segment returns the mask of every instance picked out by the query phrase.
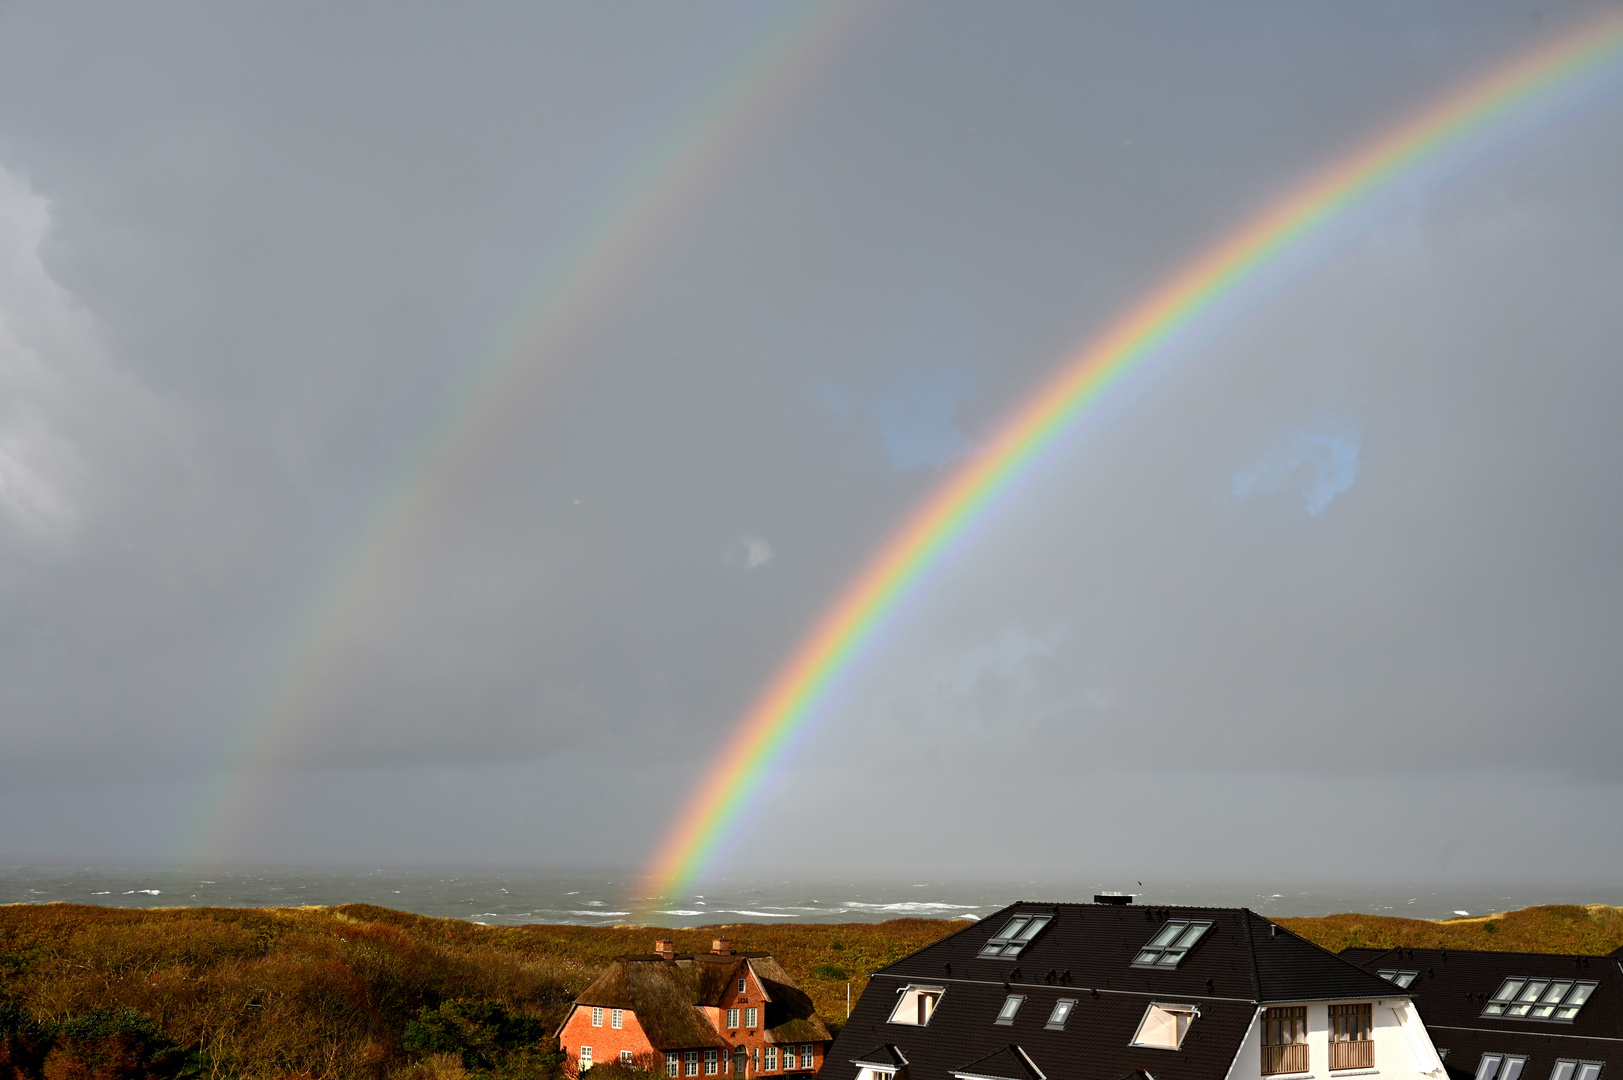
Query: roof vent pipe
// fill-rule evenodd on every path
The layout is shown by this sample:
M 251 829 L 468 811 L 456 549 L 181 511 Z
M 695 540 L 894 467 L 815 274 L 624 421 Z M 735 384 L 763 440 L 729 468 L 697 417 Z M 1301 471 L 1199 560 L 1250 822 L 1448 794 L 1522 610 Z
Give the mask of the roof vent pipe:
M 1270 937 L 1278 937 L 1281 929 L 1279 925 L 1275 923 L 1270 924 Z

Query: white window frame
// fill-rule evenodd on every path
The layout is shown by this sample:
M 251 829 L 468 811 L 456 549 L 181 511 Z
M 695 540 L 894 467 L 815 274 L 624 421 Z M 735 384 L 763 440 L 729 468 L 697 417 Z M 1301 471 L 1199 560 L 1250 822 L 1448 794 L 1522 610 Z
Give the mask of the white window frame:
M 729 1030 L 736 1030 L 739 1026 L 739 1020 L 740 1010 L 737 1008 L 731 1008 L 727 1010 L 727 1021 L 726 1025 Z
M 762 1071 L 771 1072 L 778 1071 L 778 1046 L 770 1045 L 764 1048 Z
M 699 1051 L 695 1050 L 689 1050 L 684 1052 L 684 1075 L 689 1076 L 698 1076 L 700 1058 Z
M 740 977 L 737 981 L 737 993 L 742 994 L 747 993 L 747 977 Z
M 591 1007 L 591 1026 L 598 1028 L 603 1027 L 603 1009 L 600 1007 Z
M 1057 1000 L 1045 1024 L 1045 1028 L 1049 1030 L 1063 1030 L 1079 999 L 1068 999 L 1062 998 Z
M 610 1025 L 612 1029 L 623 1029 L 623 1010 L 618 1008 L 614 1008 L 610 1010 Z
M 802 1044 L 800 1048 L 800 1069 L 810 1069 L 814 1067 L 814 1044 Z
M 704 1075 L 718 1075 L 719 1071 L 718 1064 L 718 1051 L 714 1049 L 708 1049 L 703 1052 L 704 1056 Z
M 1377 975 L 1393 983 L 1401 988 L 1408 988 L 1418 976 L 1419 972 L 1414 970 L 1400 969 L 1382 969 L 1377 971 Z
M 1137 1048 L 1162 1049 L 1176 1052 L 1181 1050 L 1181 1044 L 1187 1037 L 1188 1030 L 1192 1028 L 1194 1020 L 1200 1017 L 1198 1006 L 1190 1003 L 1183 1003 L 1152 1001 L 1147 1007 L 1136 1030 L 1130 1045 Z M 1156 1012 L 1168 1013 L 1175 1015 L 1187 1015 L 1189 1019 L 1182 1032 L 1177 1034 L 1176 1045 L 1170 1046 L 1161 1043 L 1145 1042 L 1141 1041 L 1147 1024 Z M 1177 1032 L 1176 1020 L 1173 1031 Z
M 676 1077 L 680 1075 L 681 1067 L 681 1058 L 679 1052 L 666 1052 L 665 1057 L 665 1072 L 667 1077 Z
M 582 1073 L 589 1071 L 593 1064 L 593 1047 L 584 1045 L 579 1048 L 578 1057 L 579 1065 L 577 1070 Z
M 743 1025 L 747 1029 L 755 1029 L 758 1025 L 758 1009 L 755 1007 L 747 1007 L 744 1011 L 745 1024 Z
M 632 1050 L 621 1050 L 619 1054 L 619 1060 L 621 1064 L 628 1065 L 632 1064 L 633 1054 Z
M 896 991 L 898 1000 L 888 1020 L 889 1023 L 911 1026 L 928 1026 L 946 991 L 946 987 L 930 984 L 909 984 Z M 924 1018 L 921 1024 L 918 1018 L 921 1006 L 921 999 L 929 999 L 929 1004 L 924 1009 Z

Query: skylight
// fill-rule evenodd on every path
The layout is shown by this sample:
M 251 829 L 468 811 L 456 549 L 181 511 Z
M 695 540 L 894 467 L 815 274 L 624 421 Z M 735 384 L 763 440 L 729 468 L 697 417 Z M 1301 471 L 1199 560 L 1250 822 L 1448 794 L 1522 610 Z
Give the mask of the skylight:
M 1055 1004 L 1044 1027 L 1053 1030 L 1062 1030 L 1072 1011 L 1077 1003 L 1076 999 L 1059 999 Z M 1567 1077 L 1562 1077 L 1558 1080 L 1572 1080 Z M 1580 1078 L 1580 1080 L 1590 1080 L 1590 1078 Z
M 1408 988 L 1418 975 L 1417 971 L 1408 970 L 1382 969 L 1377 972 L 1378 975 L 1402 988 Z
M 1211 920 L 1169 919 L 1137 955 L 1133 962 L 1133 967 L 1176 967 L 1212 925 Z
M 985 944 L 980 953 L 981 957 L 1015 957 L 1052 921 L 1052 916 L 1045 914 L 1021 914 L 1013 917 L 1003 930 Z
M 1197 1006 L 1180 1004 L 1152 1003 L 1147 1009 L 1132 1042 L 1136 1046 L 1178 1050 L 1193 1020 L 1200 1015 Z
M 1598 1080 L 1602 1066 L 1601 1062 L 1572 1059 L 1558 1059 L 1551 1073 L 1550 1080 Z
M 1485 1006 L 1481 1015 L 1517 1019 L 1571 1022 L 1599 985 L 1594 981 L 1537 977 L 1511 977 L 1506 979 Z
M 995 1023 L 1003 1025 L 1008 1025 L 1012 1024 L 1025 999 L 1024 995 L 1009 995 L 1006 999 L 996 1018 Z
M 1527 1056 L 1487 1052 L 1482 1055 L 1474 1080 L 1519 1080 L 1527 1060 Z

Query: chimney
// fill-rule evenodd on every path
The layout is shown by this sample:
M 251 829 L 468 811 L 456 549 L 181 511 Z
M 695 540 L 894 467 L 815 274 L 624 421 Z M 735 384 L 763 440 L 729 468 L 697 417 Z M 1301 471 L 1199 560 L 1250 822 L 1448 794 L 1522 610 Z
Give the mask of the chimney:
M 673 942 L 668 939 L 657 939 L 654 944 L 654 952 L 664 959 L 669 960 L 674 958 L 674 951 Z
M 713 942 L 711 953 L 724 956 L 732 954 L 730 940 L 726 938 L 715 938 Z

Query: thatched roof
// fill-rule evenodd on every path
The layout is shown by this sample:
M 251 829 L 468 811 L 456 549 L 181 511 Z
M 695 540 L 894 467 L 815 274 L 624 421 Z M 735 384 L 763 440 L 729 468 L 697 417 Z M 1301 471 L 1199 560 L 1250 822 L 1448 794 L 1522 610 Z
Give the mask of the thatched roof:
M 618 1008 L 633 1011 L 652 1045 L 659 1050 L 728 1046 L 700 1007 L 719 1007 L 735 979 L 748 967 L 764 990 L 764 1041 L 777 1044 L 827 1042 L 833 1037 L 816 1013 L 811 1001 L 773 957 L 764 953 L 736 953 L 728 955 L 683 954 L 667 959 L 655 954 L 620 957 L 576 999 L 576 1006 Z
M 576 1000 L 576 1005 L 626 1009 L 633 1012 L 653 1047 L 659 1050 L 727 1046 L 726 1042 L 701 1010 L 695 1007 L 696 981 L 674 961 L 615 960 Z

